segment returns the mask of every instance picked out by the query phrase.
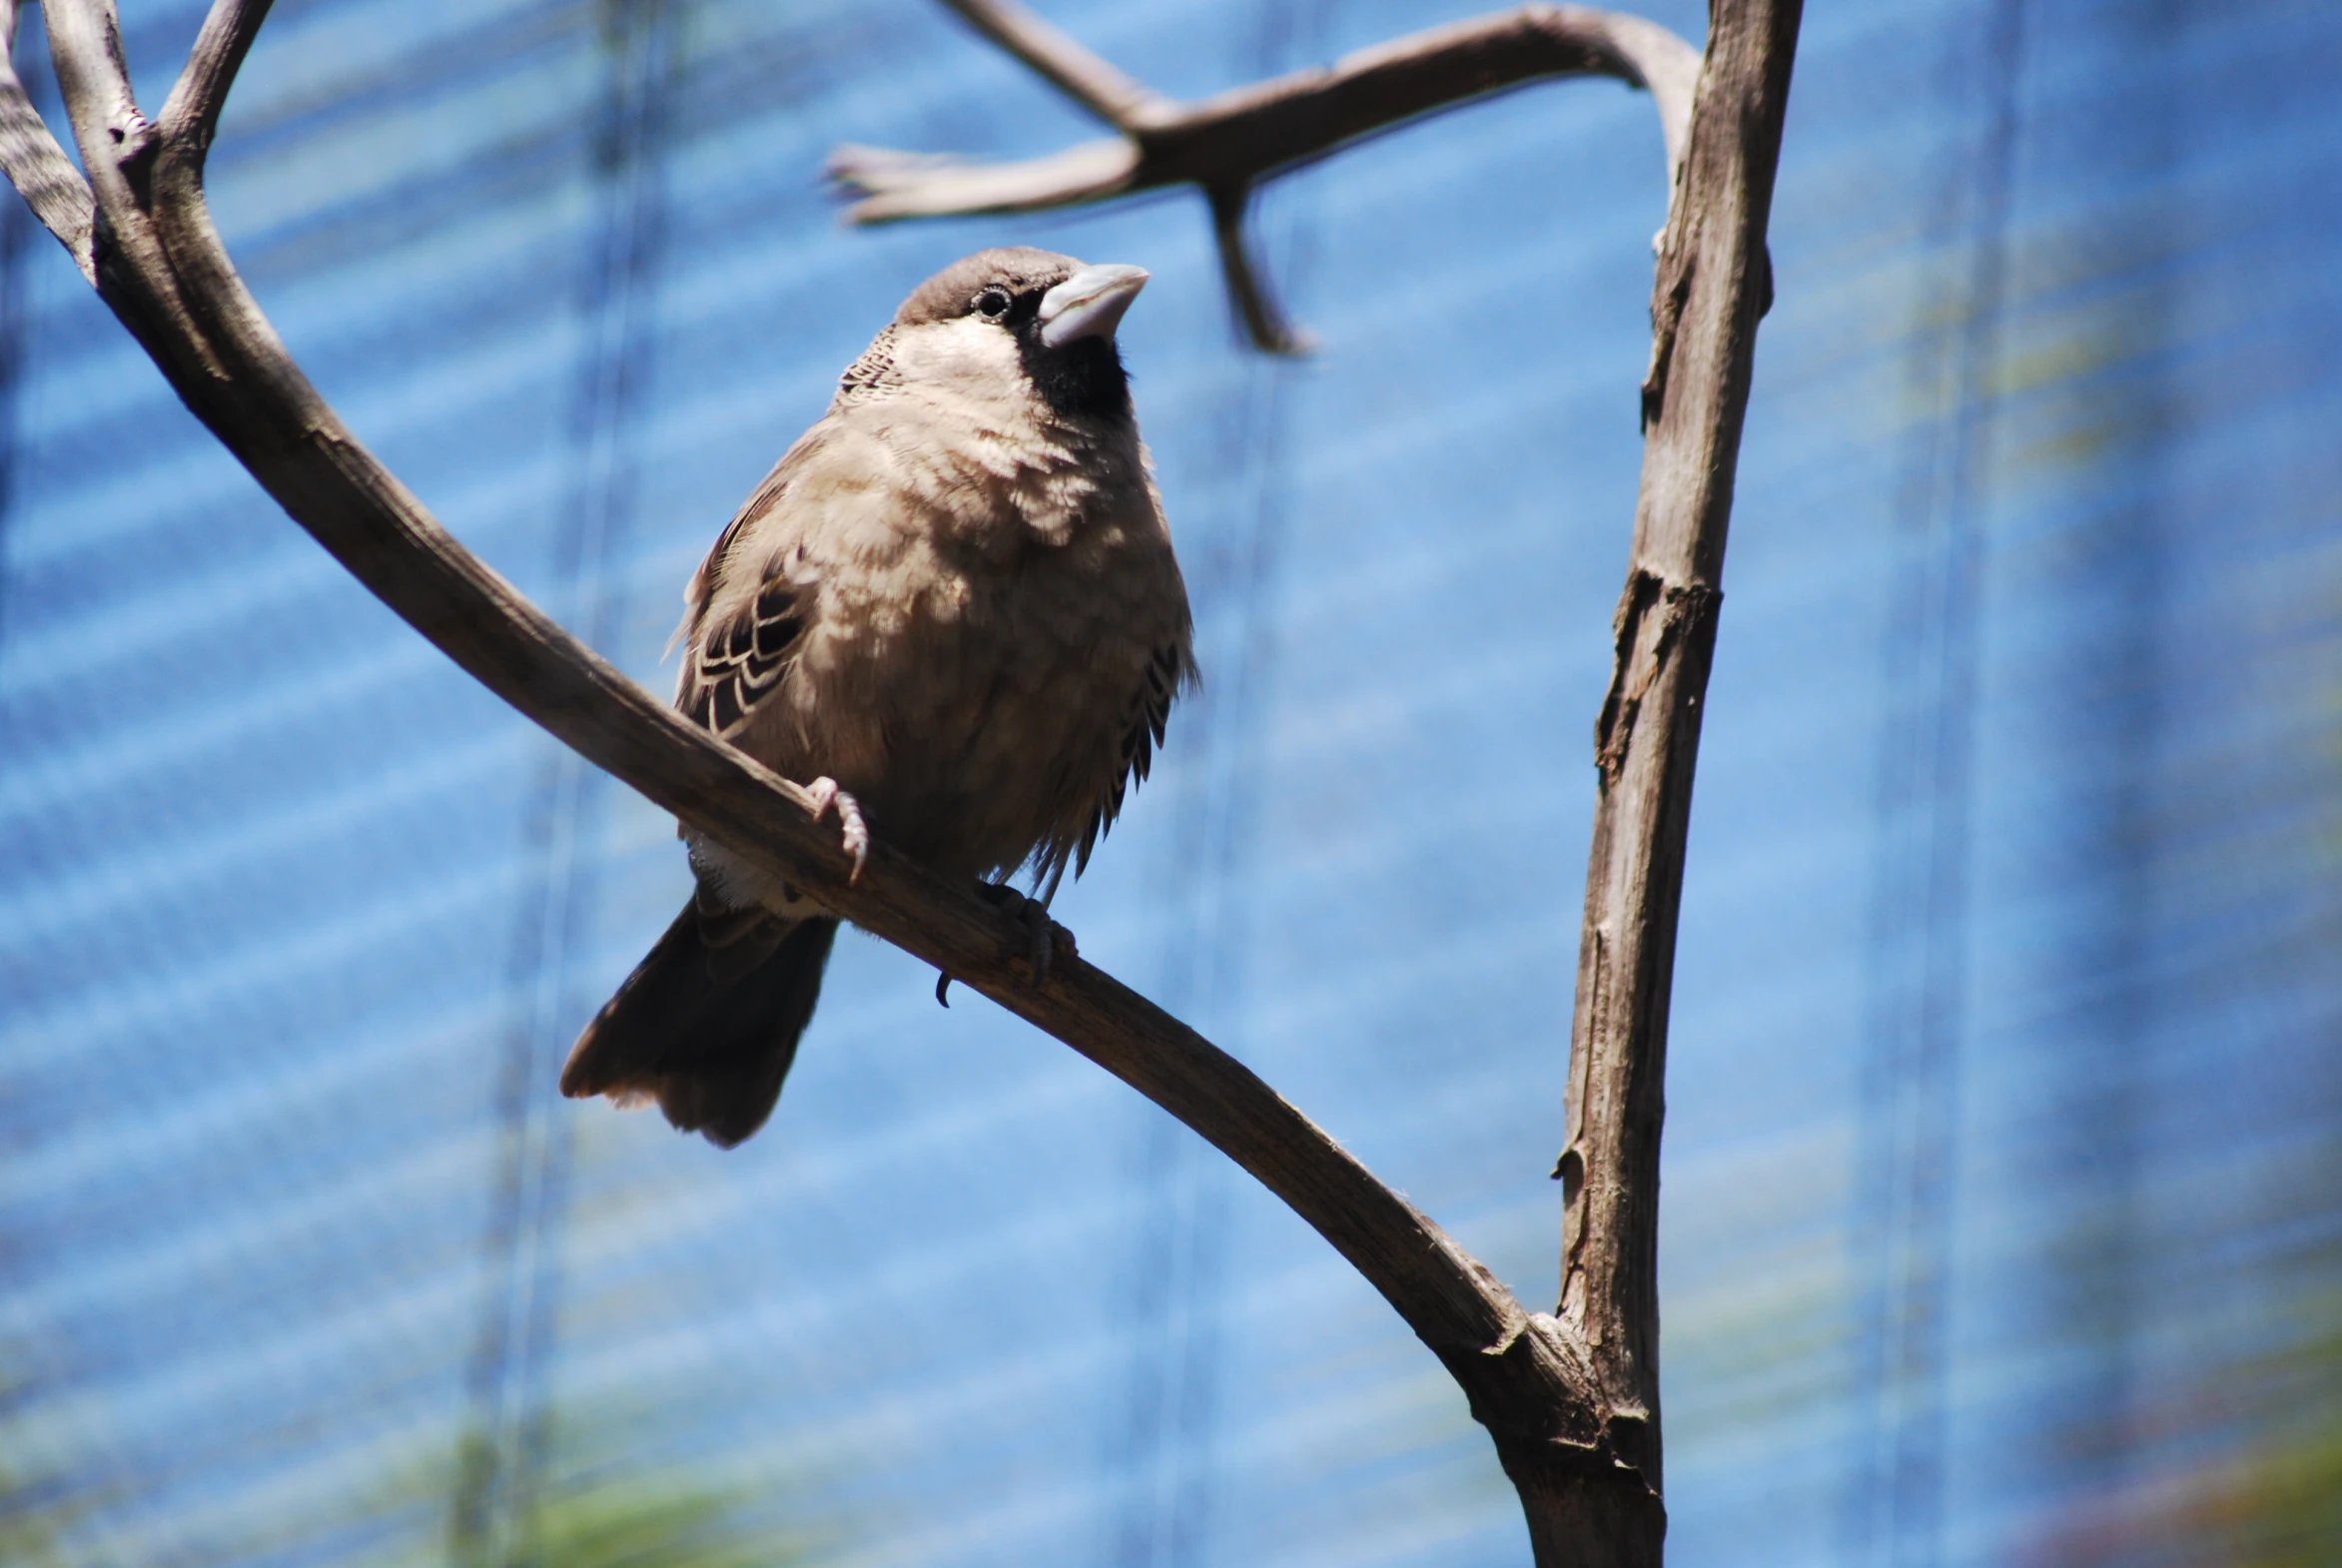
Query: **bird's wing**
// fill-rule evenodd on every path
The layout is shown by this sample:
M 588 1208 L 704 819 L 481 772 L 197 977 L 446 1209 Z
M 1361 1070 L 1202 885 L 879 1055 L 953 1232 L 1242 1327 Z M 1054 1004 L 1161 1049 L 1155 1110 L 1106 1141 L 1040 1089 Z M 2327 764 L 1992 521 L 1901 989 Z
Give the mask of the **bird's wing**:
M 777 575 L 768 578 L 751 601 L 737 612 L 704 628 L 693 640 L 685 662 L 677 705 L 693 720 L 723 737 L 734 733 L 757 703 L 778 685 L 804 628 L 805 586 Z
M 687 643 L 675 702 L 679 710 L 720 736 L 732 736 L 760 700 L 776 688 L 816 609 L 818 582 L 804 569 L 785 502 L 792 486 L 819 455 L 825 443 L 823 426 L 817 424 L 781 459 L 726 526 L 686 587 L 687 612 L 676 637 Z M 732 591 L 741 573 L 755 573 L 759 579 L 752 594 Z

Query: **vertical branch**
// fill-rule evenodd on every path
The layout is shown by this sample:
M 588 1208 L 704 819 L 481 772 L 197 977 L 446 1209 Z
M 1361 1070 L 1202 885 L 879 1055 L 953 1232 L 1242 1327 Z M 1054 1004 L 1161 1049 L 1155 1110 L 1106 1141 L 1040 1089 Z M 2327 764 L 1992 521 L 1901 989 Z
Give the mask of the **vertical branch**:
M 1626 587 L 1617 612 L 1614 677 L 1595 731 L 1598 799 L 1590 852 L 1570 1068 L 1567 1141 L 1555 1174 L 1565 1182 L 1560 1317 L 1581 1332 L 1607 1407 L 1616 1473 L 1574 1474 L 1517 1447 L 1503 1455 L 1527 1506 L 1538 1564 L 1658 1563 L 1664 1532 L 1659 1414 L 1657 1197 L 1667 1020 L 1699 725 L 1716 632 L 1733 478 L 1752 371 L 1756 327 L 1769 291 L 1764 242 L 1801 7 L 1800 0 L 1717 0 L 1678 198 L 1662 240 L 1653 300 L 1655 342 L 1645 396 L 1646 450 Z M 1596 1546 L 1587 1531 L 1613 1536 Z
M 1294 358 L 1309 353 L 1311 343 L 1308 334 L 1293 328 L 1261 280 L 1261 272 L 1252 255 L 1244 221 L 1253 195 L 1250 183 L 1212 184 L 1205 189 L 1213 223 L 1214 237 L 1228 296 L 1248 341 L 1263 354 Z

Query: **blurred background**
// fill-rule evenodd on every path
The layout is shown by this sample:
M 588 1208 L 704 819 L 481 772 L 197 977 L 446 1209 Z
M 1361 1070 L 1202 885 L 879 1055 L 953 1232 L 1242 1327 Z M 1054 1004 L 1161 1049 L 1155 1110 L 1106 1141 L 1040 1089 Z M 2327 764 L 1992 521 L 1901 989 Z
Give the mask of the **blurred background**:
M 1528 1543 L 1490 1446 L 1435 1361 L 1319 1238 L 1194 1139 L 1068 1051 L 873 940 L 846 941 L 775 1122 L 735 1154 L 552 1091 L 569 1039 L 680 903 L 688 878 L 668 819 L 570 760 L 367 597 L 199 429 L 52 243 L 9 202 L 0 252 L 0 1555 L 21 1565 L 1522 1564 Z M 1763 328 L 1696 809 L 1674 1013 L 1663 1259 L 1671 1560 L 1684 1565 L 2342 1563 L 2342 15 L 2314 0 L 1811 0 L 1772 229 L 1780 302 Z M 1023 240 L 1156 273 L 1122 336 L 1194 597 L 1206 687 L 1174 716 L 1167 757 L 1061 914 L 1093 957 L 1235 1051 L 1541 1305 L 1555 1289 L 1562 1093 L 1598 707 L 1632 507 L 1662 150 L 1650 101 L 1611 82 L 1548 84 L 1393 134 L 1275 184 L 1259 216 L 1270 271 L 1319 354 L 1274 364 L 1234 346 L 1199 201 L 850 233 L 816 175 L 837 141 L 1022 157 L 1096 134 L 1046 87 L 922 0 L 284 0 L 241 81 L 214 165 L 220 224 L 283 336 L 354 426 L 472 547 L 648 684 L 699 553 L 915 282 L 978 246 Z M 1459 0 L 1047 0 L 1046 14 L 1163 91 L 1196 96 L 1471 13 Z M 202 7 L 162 0 L 124 8 L 143 94 L 159 103 Z M 1653 0 L 1649 13 L 1698 40 L 1701 6 Z

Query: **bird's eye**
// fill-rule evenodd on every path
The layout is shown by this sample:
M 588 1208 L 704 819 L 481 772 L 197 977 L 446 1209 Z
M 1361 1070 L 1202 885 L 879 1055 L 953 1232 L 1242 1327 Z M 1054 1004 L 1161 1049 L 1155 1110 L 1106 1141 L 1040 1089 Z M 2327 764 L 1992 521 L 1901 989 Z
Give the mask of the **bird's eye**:
M 1007 315 L 1012 305 L 1012 298 L 1006 289 L 996 286 L 990 286 L 983 290 L 977 297 L 974 303 L 976 313 L 988 320 L 998 321 Z

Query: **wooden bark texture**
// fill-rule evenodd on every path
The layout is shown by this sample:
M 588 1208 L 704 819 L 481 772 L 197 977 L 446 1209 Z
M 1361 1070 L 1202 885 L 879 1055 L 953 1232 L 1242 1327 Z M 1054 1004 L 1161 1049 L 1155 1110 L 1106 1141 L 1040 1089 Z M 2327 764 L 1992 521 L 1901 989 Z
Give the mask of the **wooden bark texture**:
M 1753 370 L 1756 329 L 1772 291 L 1765 239 L 1801 8 L 1800 0 L 1717 0 L 1678 197 L 1662 240 L 1653 297 L 1654 347 L 1644 390 L 1645 454 L 1627 579 L 1615 620 L 1615 670 L 1594 736 L 1598 782 L 1572 1034 L 1566 1143 L 1556 1170 L 1564 1185 L 1560 1317 L 1578 1331 L 1594 1366 L 1618 1451 L 1640 1475 L 1617 1478 L 1616 1520 L 1638 1546 L 1628 1555 L 1583 1559 L 1561 1552 L 1549 1561 L 1658 1562 L 1664 1526 L 1659 1410 L 1658 1189 L 1668 1012 L 1700 720 L 1715 642 L 1734 475 Z

